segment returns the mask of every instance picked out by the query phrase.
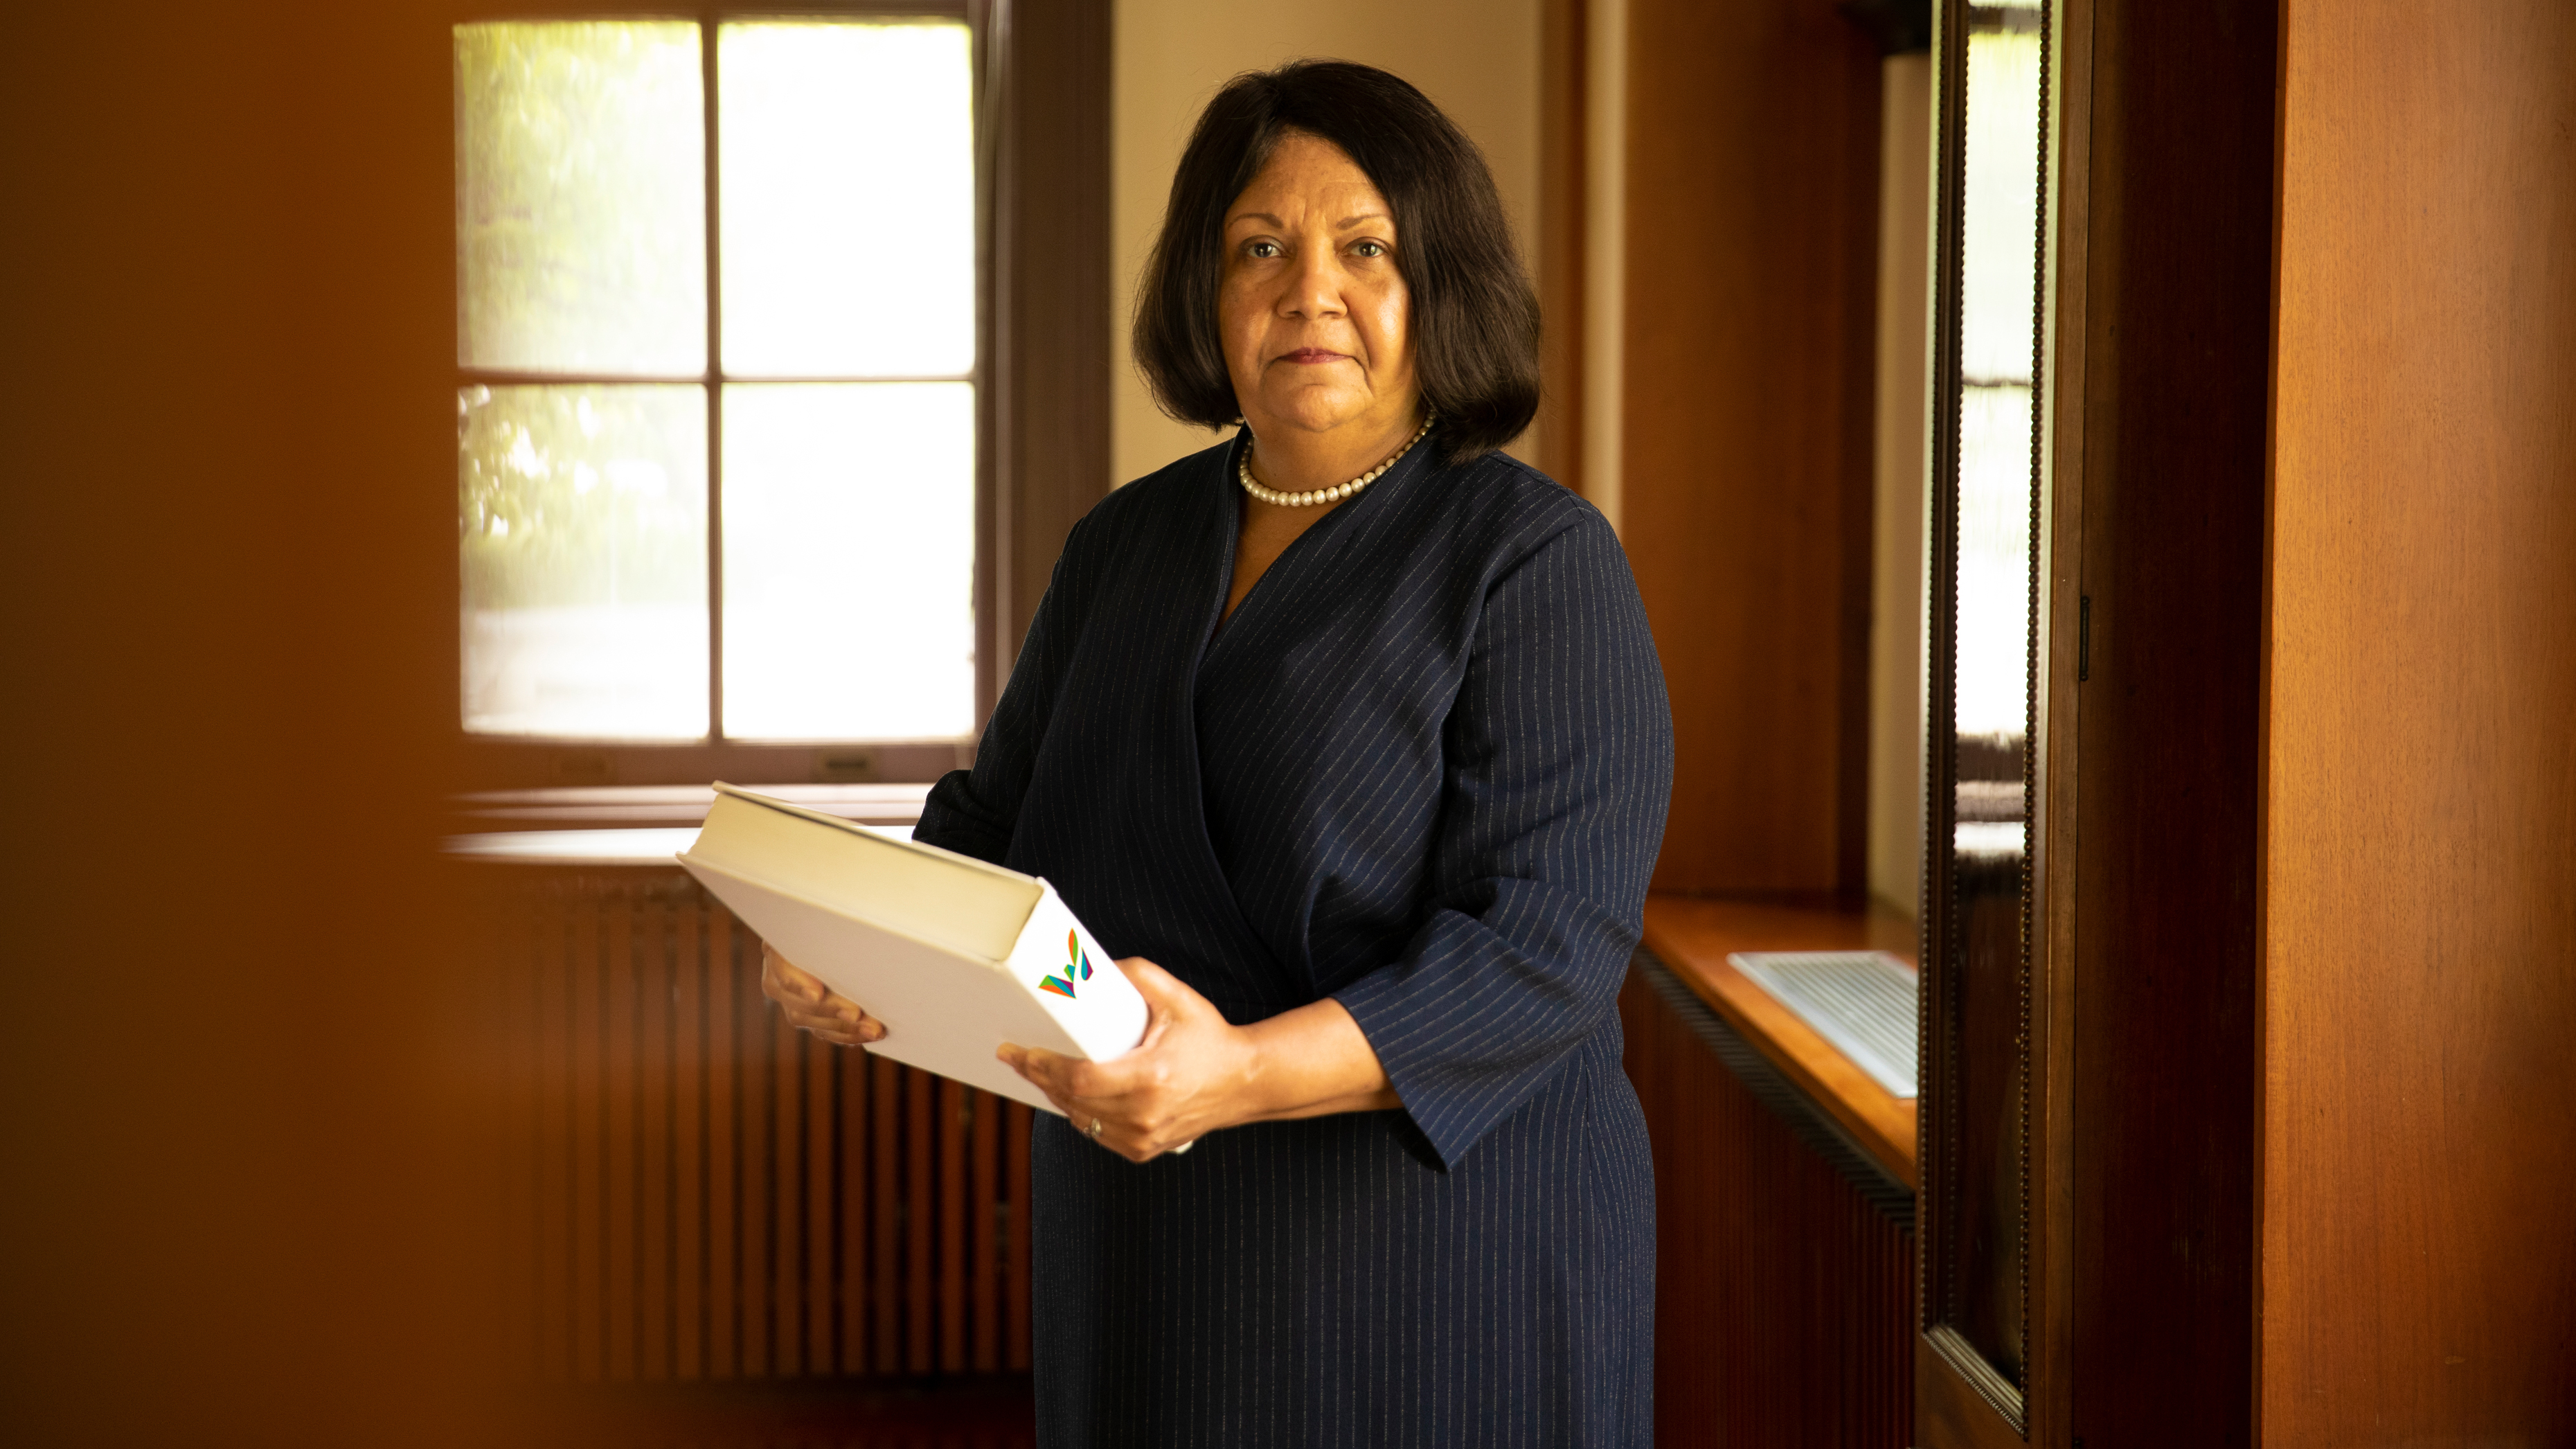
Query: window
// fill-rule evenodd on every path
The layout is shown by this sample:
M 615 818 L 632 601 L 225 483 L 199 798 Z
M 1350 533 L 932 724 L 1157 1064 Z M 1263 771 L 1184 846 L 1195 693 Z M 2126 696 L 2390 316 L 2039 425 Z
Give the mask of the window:
M 1959 332 L 1955 731 L 2017 756 L 2029 708 L 2034 415 L 2034 345 L 2043 99 L 2039 0 L 1999 0 L 1970 9 L 1966 57 L 1967 129 L 1963 151 Z M 2020 849 L 2019 769 L 2015 766 L 2009 826 L 1985 825 L 1982 836 Z
M 455 29 L 461 725 L 476 740 L 653 748 L 933 741 L 944 758 L 978 726 L 979 304 L 974 32 L 960 19 L 840 16 L 786 19 L 493 21 Z

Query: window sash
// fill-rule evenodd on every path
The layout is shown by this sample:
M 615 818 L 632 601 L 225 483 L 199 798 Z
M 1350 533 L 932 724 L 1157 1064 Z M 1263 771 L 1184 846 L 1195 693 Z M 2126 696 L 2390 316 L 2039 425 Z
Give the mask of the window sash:
M 707 367 L 698 373 L 624 373 L 456 367 L 456 386 L 688 384 L 700 387 L 707 411 L 707 735 L 699 740 L 663 742 L 481 733 L 465 730 L 461 697 L 451 715 L 470 777 L 481 785 L 526 787 L 694 782 L 720 778 L 750 781 L 923 781 L 972 761 L 974 735 L 990 710 L 1008 663 L 995 661 L 997 634 L 990 617 L 997 535 L 995 406 L 989 379 L 995 334 L 994 160 L 999 134 L 991 43 L 993 1 L 707 5 L 640 12 L 630 5 L 558 0 L 539 9 L 495 4 L 471 6 L 457 22 L 691 19 L 699 25 L 703 120 Z M 966 737 L 919 740 L 855 739 L 782 743 L 741 741 L 724 733 L 723 407 L 726 384 L 962 382 L 975 389 L 975 728 Z M 731 20 L 942 20 L 967 24 L 972 68 L 977 269 L 975 366 L 965 372 L 893 376 L 838 373 L 732 373 L 723 367 L 719 27 Z

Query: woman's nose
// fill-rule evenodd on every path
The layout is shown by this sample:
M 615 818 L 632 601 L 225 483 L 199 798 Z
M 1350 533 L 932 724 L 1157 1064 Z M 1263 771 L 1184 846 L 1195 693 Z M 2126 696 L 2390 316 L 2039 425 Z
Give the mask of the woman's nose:
M 1292 275 L 1285 301 L 1288 314 L 1309 320 L 1342 315 L 1341 288 L 1342 276 L 1337 257 L 1330 247 L 1309 248 Z

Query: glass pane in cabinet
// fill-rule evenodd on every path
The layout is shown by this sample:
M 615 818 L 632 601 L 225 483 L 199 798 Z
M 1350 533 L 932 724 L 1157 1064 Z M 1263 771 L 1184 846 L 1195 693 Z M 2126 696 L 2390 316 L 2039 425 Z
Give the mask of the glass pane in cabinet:
M 691 739 L 706 734 L 708 677 L 705 392 L 695 385 L 466 387 L 458 395 L 464 723 L 471 732 L 607 739 Z
M 1968 8 L 1958 314 L 1961 374 L 1956 398 L 1955 560 L 1952 665 L 1955 786 L 1951 823 L 1945 1013 L 1955 1068 L 1945 1115 L 1956 1158 L 1944 1177 L 1950 1208 L 1933 1310 L 2009 1381 L 2021 1384 L 2026 1361 L 2027 1101 L 2028 760 L 2035 527 L 2036 349 L 2044 112 L 2042 10 L 2033 2 Z
M 726 734 L 731 738 L 773 740 L 958 738 L 974 727 L 974 389 L 963 383 L 733 385 L 725 391 L 723 523 Z
M 459 361 L 464 366 L 508 371 L 629 375 L 697 375 L 706 358 L 704 114 L 698 25 L 686 22 L 473 23 L 454 30 Z
M 2032 390 L 2025 384 L 1963 388 L 1959 399 L 1955 689 L 1955 728 L 1959 736 L 1997 742 L 2023 734 L 2028 711 L 2030 622 Z M 2020 820 L 2018 795 L 2014 797 L 2011 819 Z M 2015 771 L 2011 781 L 2017 791 L 2021 776 Z
M 1971 6 L 1968 43 L 1962 225 L 1961 370 L 1968 383 L 2030 382 L 2033 363 L 2041 110 L 2041 41 L 2038 9 Z
M 973 368 L 975 355 L 974 190 L 969 32 L 959 23 L 766 22 L 725 24 L 718 32 L 724 366 L 734 376 L 959 376 Z

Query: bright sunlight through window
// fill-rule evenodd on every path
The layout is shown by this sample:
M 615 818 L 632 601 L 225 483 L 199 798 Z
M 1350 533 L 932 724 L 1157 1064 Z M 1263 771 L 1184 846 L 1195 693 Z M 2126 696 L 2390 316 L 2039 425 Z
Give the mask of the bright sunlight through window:
M 456 28 L 459 504 L 464 727 L 481 734 L 600 740 L 832 741 L 961 738 L 972 729 L 976 304 L 970 33 L 961 23 L 778 20 L 714 25 L 662 21 L 485 23 Z M 710 169 L 703 43 L 715 42 L 715 162 Z

